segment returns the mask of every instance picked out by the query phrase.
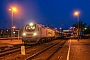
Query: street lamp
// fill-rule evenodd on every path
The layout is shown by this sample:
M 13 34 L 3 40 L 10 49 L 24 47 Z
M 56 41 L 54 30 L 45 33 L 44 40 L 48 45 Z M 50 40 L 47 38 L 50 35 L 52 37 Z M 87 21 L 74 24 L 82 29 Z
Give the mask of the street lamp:
M 16 12 L 18 10 L 14 7 L 13 7 L 9 9 L 12 13 L 12 19 L 11 30 L 11 41 L 12 39 L 12 34 L 14 30 L 13 26 L 14 28 L 14 12 Z
M 78 42 L 79 40 L 79 27 L 80 29 L 79 24 L 79 18 L 80 12 L 79 11 L 75 11 L 74 14 L 74 16 L 77 16 L 78 20 Z

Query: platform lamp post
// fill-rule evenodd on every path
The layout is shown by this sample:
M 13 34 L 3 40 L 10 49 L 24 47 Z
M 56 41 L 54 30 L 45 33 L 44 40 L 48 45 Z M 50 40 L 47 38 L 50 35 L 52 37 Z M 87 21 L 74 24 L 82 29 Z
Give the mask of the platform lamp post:
M 16 12 L 18 10 L 14 7 L 13 7 L 9 9 L 12 13 L 12 18 L 11 29 L 11 41 L 12 39 L 12 34 L 14 30 L 13 26 L 14 28 L 14 12 Z
M 78 22 L 78 42 L 79 40 L 79 31 L 80 33 L 79 28 L 80 30 L 79 23 L 79 18 L 80 12 L 79 11 L 75 11 L 74 14 L 74 16 L 77 16 Z

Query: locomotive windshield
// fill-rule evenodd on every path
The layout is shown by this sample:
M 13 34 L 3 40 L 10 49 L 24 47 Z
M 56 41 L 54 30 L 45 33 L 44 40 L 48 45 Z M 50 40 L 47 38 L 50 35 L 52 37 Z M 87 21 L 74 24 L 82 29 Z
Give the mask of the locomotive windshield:
M 35 31 L 35 27 L 36 29 L 35 25 L 29 26 L 31 25 L 26 25 L 25 30 L 29 32 L 34 31 Z

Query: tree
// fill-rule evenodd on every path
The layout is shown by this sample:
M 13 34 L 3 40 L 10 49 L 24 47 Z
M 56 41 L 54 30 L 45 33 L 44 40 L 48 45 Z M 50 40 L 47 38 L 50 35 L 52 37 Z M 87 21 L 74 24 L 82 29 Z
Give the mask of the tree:
M 78 23 L 79 25 L 79 30 L 83 35 L 84 33 L 84 28 L 85 28 L 87 24 L 82 22 L 83 21 L 80 21 L 72 25 L 72 26 L 76 28 L 73 30 L 78 31 Z
M 90 23 L 87 28 L 84 30 L 84 34 L 90 34 Z

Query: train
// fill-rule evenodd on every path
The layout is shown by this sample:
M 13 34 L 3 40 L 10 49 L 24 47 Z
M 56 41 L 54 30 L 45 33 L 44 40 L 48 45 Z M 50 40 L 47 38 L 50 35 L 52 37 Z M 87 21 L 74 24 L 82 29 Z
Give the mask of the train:
M 25 25 L 23 29 L 22 40 L 24 43 L 31 44 L 35 44 L 49 41 L 56 39 L 59 37 L 59 31 L 56 29 L 52 29 L 49 27 L 45 27 L 45 26 L 41 24 L 33 23 L 32 22 L 30 23 Z

